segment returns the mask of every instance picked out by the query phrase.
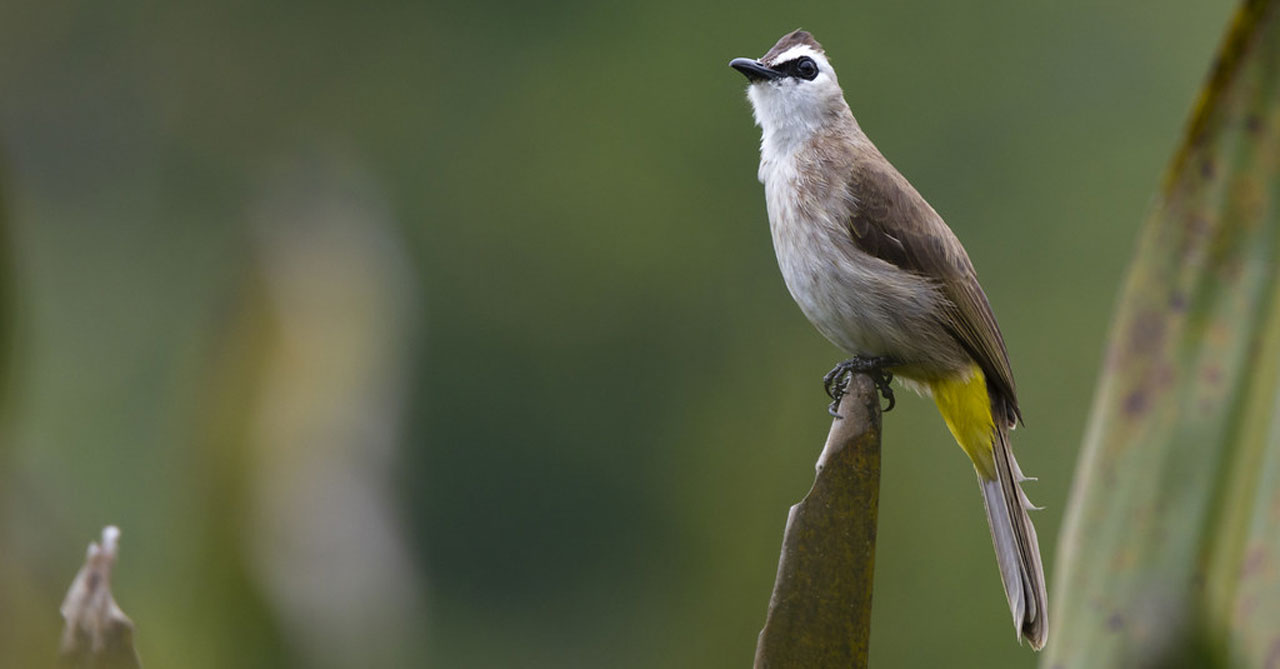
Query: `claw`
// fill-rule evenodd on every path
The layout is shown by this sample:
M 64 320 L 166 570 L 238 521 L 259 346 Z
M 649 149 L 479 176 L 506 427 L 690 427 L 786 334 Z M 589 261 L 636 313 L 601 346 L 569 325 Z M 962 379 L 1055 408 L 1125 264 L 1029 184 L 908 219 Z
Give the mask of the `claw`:
M 882 412 L 889 412 L 896 406 L 896 398 L 893 390 L 891 384 L 893 377 L 892 372 L 884 371 L 883 374 L 876 379 L 876 385 L 883 398 L 887 400 L 888 404 L 882 410 Z
M 833 401 L 828 408 L 828 412 L 839 420 L 840 417 L 836 410 L 842 398 L 846 393 L 852 374 L 862 372 L 871 376 L 879 393 L 889 403 L 881 410 L 885 412 L 891 411 L 896 406 L 896 399 L 890 384 L 894 375 L 886 368 L 896 363 L 892 359 L 885 357 L 865 357 L 857 356 L 839 364 L 823 377 L 824 390 Z

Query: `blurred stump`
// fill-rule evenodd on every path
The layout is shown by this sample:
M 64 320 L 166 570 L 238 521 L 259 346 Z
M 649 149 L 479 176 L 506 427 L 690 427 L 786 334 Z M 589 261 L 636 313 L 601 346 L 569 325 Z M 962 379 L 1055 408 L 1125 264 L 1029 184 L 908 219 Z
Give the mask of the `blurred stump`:
M 249 212 L 256 266 L 237 333 L 254 364 L 243 376 L 252 402 L 234 420 L 243 420 L 250 513 L 246 526 L 249 567 L 300 665 L 315 669 L 340 669 L 356 666 L 418 667 L 426 664 L 426 590 L 399 511 L 397 465 L 413 406 L 410 397 L 416 350 L 422 340 L 419 283 L 380 180 L 353 155 L 317 148 L 285 156 L 262 177 L 261 192 Z M 242 386 L 230 386 L 229 399 Z
M 790 509 L 775 583 L 764 628 L 759 635 L 755 664 L 758 669 L 770 667 L 842 668 L 867 666 L 877 520 L 880 466 L 881 414 L 879 394 L 869 376 L 855 375 L 838 408 L 841 418 L 834 420 L 818 463 L 815 481 L 806 497 Z
M 115 602 L 110 589 L 111 572 L 116 559 L 119 531 L 115 526 L 109 526 L 103 530 L 101 544 L 91 543 L 83 566 L 74 579 L 61 608 L 65 623 L 59 654 L 58 667 L 65 669 L 138 669 L 141 665 L 133 645 L 133 624 Z

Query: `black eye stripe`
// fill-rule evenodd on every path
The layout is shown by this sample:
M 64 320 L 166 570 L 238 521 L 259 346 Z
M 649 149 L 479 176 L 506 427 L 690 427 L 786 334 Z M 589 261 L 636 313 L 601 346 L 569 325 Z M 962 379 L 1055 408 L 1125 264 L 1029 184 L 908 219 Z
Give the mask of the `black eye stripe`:
M 814 60 L 807 56 L 802 56 L 796 59 L 774 65 L 772 69 L 782 73 L 786 76 L 807 80 L 811 80 L 815 79 L 819 72 L 819 68 Z

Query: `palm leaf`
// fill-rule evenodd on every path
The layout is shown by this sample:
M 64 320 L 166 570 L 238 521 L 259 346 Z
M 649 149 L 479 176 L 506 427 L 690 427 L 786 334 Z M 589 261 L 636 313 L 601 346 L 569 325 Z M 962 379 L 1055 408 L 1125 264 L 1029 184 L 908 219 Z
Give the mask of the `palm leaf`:
M 1280 660 L 1280 289 L 1280 41 L 1278 1 L 1246 1 L 1238 12 L 1143 231 L 1120 301 L 1065 521 L 1052 597 L 1055 603 L 1045 667 L 1259 666 Z

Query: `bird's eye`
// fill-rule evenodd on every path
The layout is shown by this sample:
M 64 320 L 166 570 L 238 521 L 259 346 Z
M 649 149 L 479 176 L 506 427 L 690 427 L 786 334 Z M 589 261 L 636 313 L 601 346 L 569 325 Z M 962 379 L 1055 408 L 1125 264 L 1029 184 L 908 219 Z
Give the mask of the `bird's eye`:
M 811 80 L 815 79 L 819 72 L 819 68 L 813 60 L 806 56 L 798 60 L 795 66 L 795 70 L 798 76 L 806 80 Z

